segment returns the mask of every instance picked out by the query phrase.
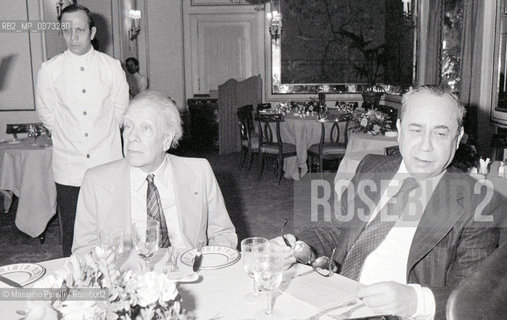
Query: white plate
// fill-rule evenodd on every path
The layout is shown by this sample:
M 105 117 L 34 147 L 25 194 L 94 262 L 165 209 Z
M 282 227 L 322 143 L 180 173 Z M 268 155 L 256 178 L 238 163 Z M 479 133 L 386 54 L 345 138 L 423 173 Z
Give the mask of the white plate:
M 240 258 L 239 252 L 235 249 L 227 247 L 219 246 L 207 246 L 202 248 L 202 261 L 200 269 L 205 270 L 209 270 L 223 268 L 231 265 L 237 262 Z M 181 260 L 185 265 L 189 266 L 193 266 L 193 262 L 196 254 L 196 249 L 191 249 L 182 254 Z
M 1 275 L 20 284 L 20 285 L 24 286 L 33 282 L 39 279 L 44 275 L 46 271 L 45 267 L 37 264 L 27 263 L 19 263 L 17 264 L 13 264 L 0 267 L 0 275 Z

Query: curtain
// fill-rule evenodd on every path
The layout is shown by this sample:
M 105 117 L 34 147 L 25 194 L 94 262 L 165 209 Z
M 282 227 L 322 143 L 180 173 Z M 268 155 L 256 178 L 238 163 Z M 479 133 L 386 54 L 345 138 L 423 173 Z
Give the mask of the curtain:
M 426 85 L 440 85 L 441 62 L 442 42 L 442 35 L 443 15 L 444 7 L 443 0 L 429 0 L 428 7 L 428 18 L 425 25 L 421 25 L 421 32 L 426 33 L 426 39 L 425 66 L 423 84 Z

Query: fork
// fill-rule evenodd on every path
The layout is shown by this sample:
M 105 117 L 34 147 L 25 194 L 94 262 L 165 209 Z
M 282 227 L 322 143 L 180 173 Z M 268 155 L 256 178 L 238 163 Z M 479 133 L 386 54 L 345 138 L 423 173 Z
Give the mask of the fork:
M 341 308 L 351 306 L 353 306 L 358 303 L 357 299 L 353 298 L 355 299 L 350 299 L 336 306 L 331 307 L 323 310 L 312 316 L 306 319 L 307 320 L 319 320 L 321 316 L 322 316 L 330 311 Z M 350 309 L 349 311 L 352 310 L 352 312 L 364 306 L 360 304 Z
M 350 309 L 347 311 L 346 312 L 335 315 L 326 315 L 329 317 L 336 320 L 344 320 L 349 319 L 356 310 L 360 309 L 365 306 L 361 304 L 356 306 L 355 306 Z

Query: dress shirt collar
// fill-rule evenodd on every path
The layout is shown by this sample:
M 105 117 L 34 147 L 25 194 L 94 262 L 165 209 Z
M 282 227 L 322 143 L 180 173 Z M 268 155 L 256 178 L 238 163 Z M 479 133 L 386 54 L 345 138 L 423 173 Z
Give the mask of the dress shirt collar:
M 78 64 L 82 64 L 86 63 L 88 59 L 94 55 L 95 51 L 95 50 L 92 45 L 89 51 L 82 55 L 77 55 L 73 53 L 68 49 L 65 52 L 66 57 L 71 61 L 76 63 Z
M 131 183 L 134 190 L 139 191 L 145 186 L 146 182 L 146 178 L 149 173 L 143 171 L 137 167 L 131 167 L 131 179 L 132 179 Z M 170 179 L 168 175 L 169 174 L 168 165 L 168 160 L 166 155 L 163 160 L 162 164 L 154 171 L 150 173 L 154 174 L 155 180 L 167 186 Z
M 416 180 L 419 184 L 420 185 L 431 188 L 430 190 L 434 190 L 436 186 L 445 173 L 446 171 L 445 169 L 442 173 L 434 177 L 426 178 L 428 179 L 420 180 L 416 179 Z M 392 180 L 396 180 L 400 181 L 400 185 L 401 187 L 401 182 L 405 179 L 411 176 L 408 172 L 408 171 L 404 163 L 403 158 L 400 165 L 400 166 L 398 170 Z

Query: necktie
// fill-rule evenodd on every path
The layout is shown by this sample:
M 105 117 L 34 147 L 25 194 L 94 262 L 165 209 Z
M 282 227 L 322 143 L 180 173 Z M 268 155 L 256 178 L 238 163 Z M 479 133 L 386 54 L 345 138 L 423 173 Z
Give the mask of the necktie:
M 159 247 L 166 248 L 170 246 L 170 241 L 168 235 L 168 231 L 166 222 L 159 193 L 157 188 L 154 183 L 154 174 L 149 174 L 146 179 L 148 183 L 147 190 L 147 217 L 148 221 L 151 219 L 159 222 L 160 230 Z
M 351 248 L 346 257 L 342 267 L 341 275 L 345 276 L 351 279 L 358 280 L 362 270 L 365 260 L 382 242 L 395 224 L 397 219 L 403 212 L 407 204 L 409 194 L 411 190 L 415 189 L 418 185 L 417 181 L 414 178 L 410 177 L 404 180 L 400 189 L 390 200 L 384 207 L 389 219 L 383 218 L 380 210 L 376 216 L 363 231 Z

